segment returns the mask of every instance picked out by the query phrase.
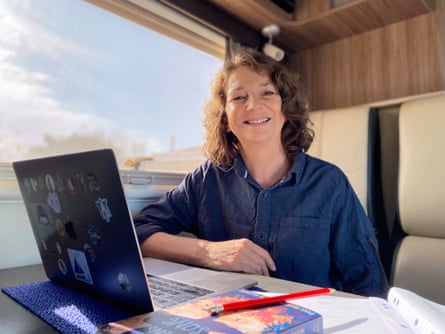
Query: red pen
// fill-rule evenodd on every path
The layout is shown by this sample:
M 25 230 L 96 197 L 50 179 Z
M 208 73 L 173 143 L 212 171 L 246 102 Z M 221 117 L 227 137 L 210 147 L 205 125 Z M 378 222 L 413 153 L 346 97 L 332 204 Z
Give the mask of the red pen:
M 222 312 L 235 311 L 259 307 L 267 306 L 284 303 L 289 300 L 300 298 L 309 297 L 326 294 L 328 294 L 335 291 L 335 289 L 329 288 L 319 288 L 317 289 L 297 292 L 281 295 L 276 296 L 259 298 L 227 303 L 226 304 L 216 305 L 209 307 L 208 310 L 213 316 Z

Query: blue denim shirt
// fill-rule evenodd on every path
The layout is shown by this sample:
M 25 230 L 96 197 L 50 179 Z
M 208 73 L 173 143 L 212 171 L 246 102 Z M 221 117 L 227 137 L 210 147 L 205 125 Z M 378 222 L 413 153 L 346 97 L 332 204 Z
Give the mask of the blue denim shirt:
M 286 177 L 274 186 L 264 189 L 250 176 L 241 158 L 237 158 L 232 168 L 223 169 L 207 161 L 186 176 L 181 184 L 169 192 L 156 203 L 148 205 L 135 218 L 136 230 L 141 243 L 152 234 L 159 231 L 176 234 L 182 231 L 192 232 L 199 238 L 214 241 L 247 238 L 269 251 L 278 269 L 270 275 L 280 278 L 313 285 L 331 287 L 341 290 L 364 295 L 385 296 L 387 287 L 386 277 L 378 255 L 377 242 L 372 226 L 344 173 L 334 165 L 300 152 L 296 157 L 292 168 Z

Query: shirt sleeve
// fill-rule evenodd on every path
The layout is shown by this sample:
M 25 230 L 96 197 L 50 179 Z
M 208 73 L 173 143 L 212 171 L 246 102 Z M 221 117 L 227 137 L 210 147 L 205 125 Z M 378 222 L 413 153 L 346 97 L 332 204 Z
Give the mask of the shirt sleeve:
M 372 225 L 359 201 L 357 196 L 344 175 L 343 181 L 339 188 L 338 198 L 334 210 L 334 218 L 332 238 L 332 250 L 333 262 L 338 269 L 343 291 L 349 292 L 366 296 L 371 296 L 386 297 L 388 285 L 383 266 L 380 260 L 378 249 L 378 243 Z
M 153 234 L 157 232 L 165 232 L 171 234 L 177 234 L 181 232 L 187 232 L 196 233 L 196 221 L 199 192 L 199 185 L 202 178 L 202 170 L 199 166 L 196 170 L 186 175 L 183 181 L 176 187 L 164 195 L 156 202 L 147 205 L 137 214 L 133 218 L 139 243 L 141 243 Z

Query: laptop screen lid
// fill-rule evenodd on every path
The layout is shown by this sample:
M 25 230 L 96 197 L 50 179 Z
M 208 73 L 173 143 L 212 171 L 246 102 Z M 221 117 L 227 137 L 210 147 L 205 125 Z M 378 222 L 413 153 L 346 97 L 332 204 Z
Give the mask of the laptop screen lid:
M 193 267 L 172 262 L 142 257 L 130 211 L 128 207 L 115 157 L 111 149 L 104 149 L 15 162 L 13 165 L 46 273 L 49 279 L 58 283 L 87 293 L 96 295 L 120 306 L 138 312 L 149 312 L 156 308 L 150 294 L 150 286 L 147 274 L 197 286 L 216 292 L 221 292 L 255 285 L 257 281 L 248 276 Z
M 106 149 L 14 162 L 13 165 L 46 273 L 49 279 L 60 284 L 76 289 L 88 294 L 96 295 L 125 308 L 140 312 L 149 312 L 153 310 L 153 306 L 139 246 L 123 189 L 117 164 L 112 150 Z

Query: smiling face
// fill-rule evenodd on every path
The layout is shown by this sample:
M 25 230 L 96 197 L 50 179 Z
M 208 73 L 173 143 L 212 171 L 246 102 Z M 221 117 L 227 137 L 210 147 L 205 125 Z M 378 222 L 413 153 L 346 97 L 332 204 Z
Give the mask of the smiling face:
M 233 71 L 228 77 L 226 97 L 227 96 L 226 108 L 228 127 L 227 131 L 232 131 L 234 135 L 238 138 L 242 148 L 251 147 L 257 144 L 267 144 L 268 146 L 277 147 L 281 146 L 281 131 L 285 121 L 285 118 L 282 112 L 282 101 L 277 88 L 268 75 L 258 73 L 246 66 L 242 66 Z

